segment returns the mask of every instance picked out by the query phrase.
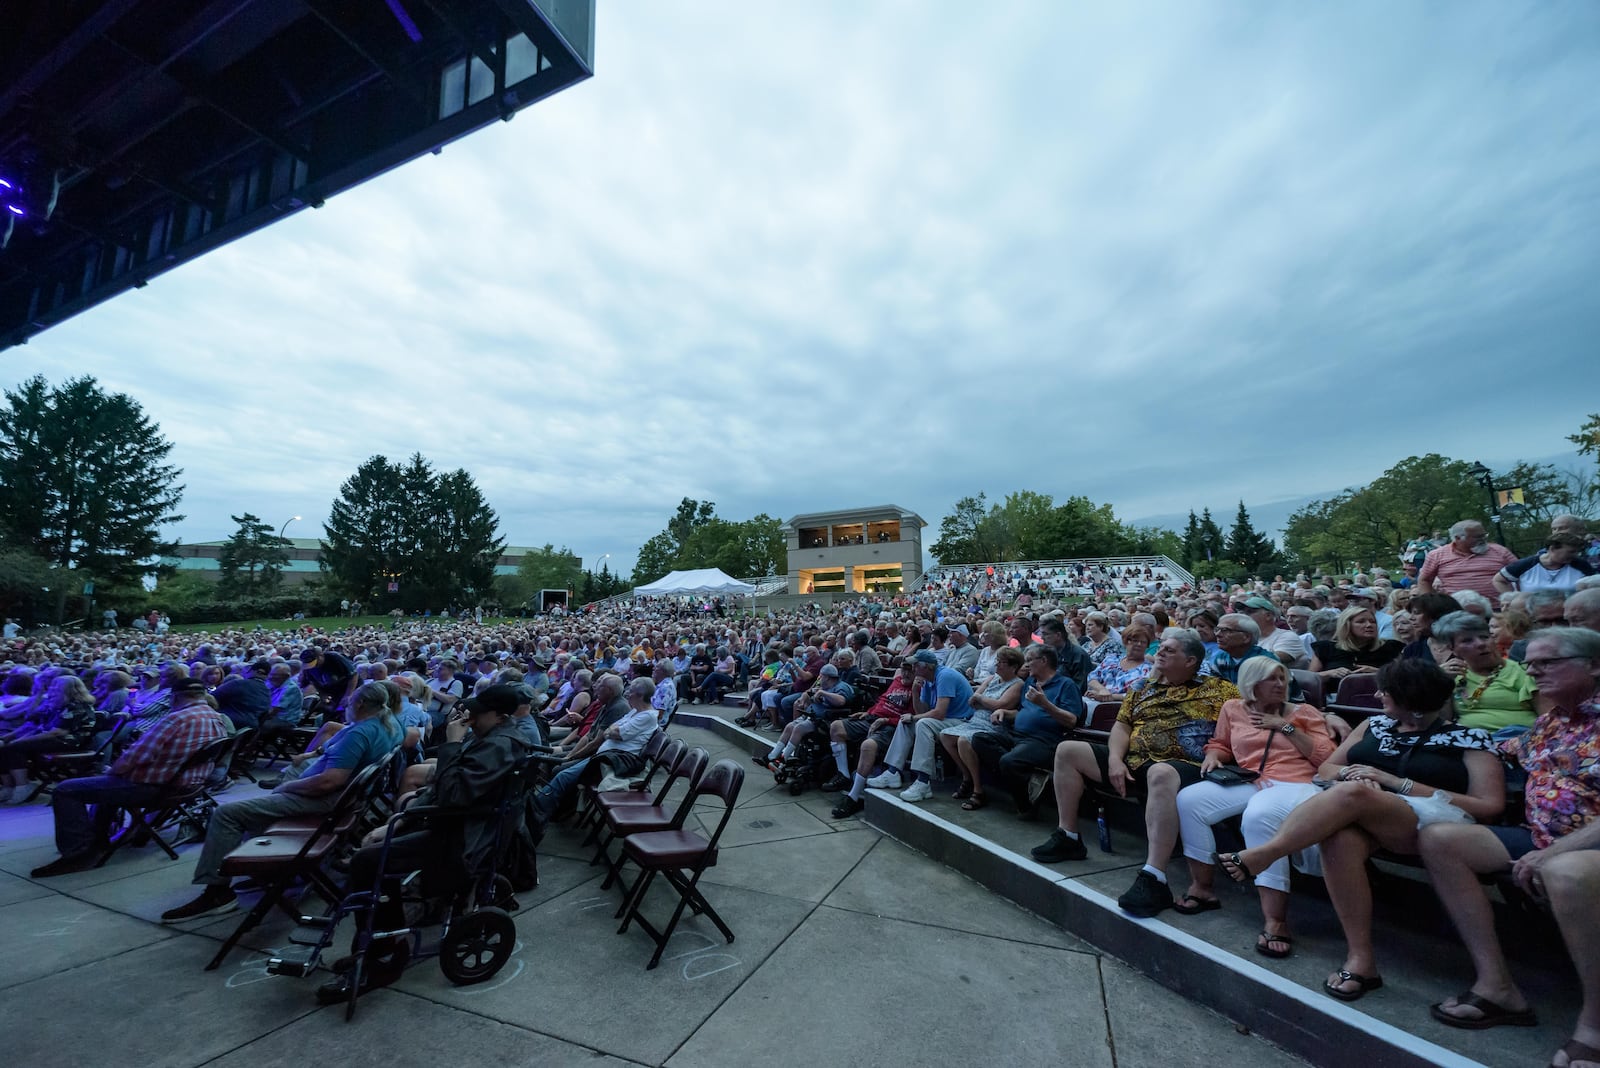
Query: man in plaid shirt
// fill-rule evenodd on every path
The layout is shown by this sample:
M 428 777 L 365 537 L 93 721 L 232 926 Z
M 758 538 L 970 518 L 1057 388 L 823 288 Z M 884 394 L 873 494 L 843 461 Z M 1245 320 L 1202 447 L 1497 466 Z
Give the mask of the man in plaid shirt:
M 172 709 L 109 767 L 107 774 L 68 780 L 57 785 L 53 792 L 56 844 L 61 857 L 32 871 L 32 878 L 42 878 L 91 868 L 106 844 L 111 814 L 118 806 L 150 804 L 170 787 L 192 786 L 204 780 L 212 769 L 209 763 L 184 766 L 198 751 L 229 734 L 227 721 L 208 704 L 204 684 L 197 679 L 183 679 L 172 686 Z M 93 820 L 87 812 L 90 804 L 97 806 Z

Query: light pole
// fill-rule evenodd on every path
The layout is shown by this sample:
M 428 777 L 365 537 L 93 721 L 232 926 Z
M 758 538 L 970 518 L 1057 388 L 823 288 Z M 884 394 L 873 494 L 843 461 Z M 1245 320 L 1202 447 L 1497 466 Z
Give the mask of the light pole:
M 585 569 L 591 576 L 597 576 L 597 567 L 612 555 L 609 553 L 605 553 L 596 558 L 596 566 Z
M 1504 546 L 1506 541 L 1502 526 L 1499 506 L 1494 487 L 1492 471 L 1480 462 L 1475 462 L 1468 472 L 1485 490 L 1488 496 L 1490 516 L 1495 525 L 1499 542 Z
M 303 518 L 297 514 L 289 519 L 280 527 L 280 531 L 278 536 L 280 541 L 284 539 L 284 533 L 289 524 L 296 521 L 300 521 Z

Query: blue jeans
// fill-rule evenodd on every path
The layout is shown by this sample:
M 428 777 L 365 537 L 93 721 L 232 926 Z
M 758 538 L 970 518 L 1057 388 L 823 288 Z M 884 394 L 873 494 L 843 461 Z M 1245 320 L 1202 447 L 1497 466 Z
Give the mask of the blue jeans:
M 590 759 L 584 759 L 559 769 L 545 785 L 534 793 L 532 803 L 540 819 L 548 821 L 552 813 L 558 809 L 564 796 L 576 786 L 578 780 L 590 763 Z
M 107 839 L 112 812 L 118 807 L 146 805 L 158 799 L 166 789 L 163 785 L 135 783 L 118 776 L 102 775 L 67 780 L 57 785 L 53 790 L 52 805 L 54 810 L 56 847 L 62 856 L 69 856 L 101 846 Z M 92 821 L 88 810 L 90 804 L 96 806 Z

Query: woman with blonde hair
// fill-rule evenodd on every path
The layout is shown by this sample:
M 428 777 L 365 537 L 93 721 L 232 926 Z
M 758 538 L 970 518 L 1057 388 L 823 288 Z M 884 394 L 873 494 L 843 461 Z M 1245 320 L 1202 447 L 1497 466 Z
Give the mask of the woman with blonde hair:
M 1399 656 L 1404 647 L 1403 643 L 1395 639 L 1381 639 L 1375 613 L 1369 605 L 1352 605 L 1338 615 L 1333 641 L 1313 641 L 1312 647 L 1313 656 L 1311 670 L 1319 674 L 1327 681 L 1336 682 L 1348 675 L 1373 672 Z

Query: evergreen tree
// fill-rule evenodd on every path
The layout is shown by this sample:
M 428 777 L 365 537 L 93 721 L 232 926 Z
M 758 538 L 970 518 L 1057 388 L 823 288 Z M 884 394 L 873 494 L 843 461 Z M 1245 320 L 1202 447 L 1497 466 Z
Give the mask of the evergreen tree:
M 1203 558 L 1204 552 L 1201 544 L 1200 525 L 1194 511 L 1190 509 L 1183 534 L 1179 560 L 1185 569 L 1192 569 L 1198 559 Z
M 56 568 L 75 568 L 74 584 L 91 579 L 107 585 L 132 585 L 154 568 L 157 557 L 172 547 L 160 538 L 160 528 L 185 518 L 175 512 L 182 495 L 178 469 L 166 462 L 172 447 L 136 402 L 125 394 L 104 392 L 92 377 L 79 377 L 52 389 L 40 375 L 5 393 L 5 404 L 0 407 L 0 530 L 8 544 L 35 552 Z
M 1212 518 L 1209 509 L 1204 508 L 1198 525 L 1197 550 L 1195 561 L 1197 566 L 1202 560 L 1213 561 L 1222 559 L 1225 554 L 1225 545 L 1222 532 Z
M 1258 575 L 1272 560 L 1276 552 L 1272 540 L 1255 531 L 1248 512 L 1242 500 L 1240 500 L 1234 524 L 1229 533 L 1226 544 L 1226 555 L 1250 575 Z
M 237 525 L 237 529 L 224 543 L 219 554 L 220 579 L 217 591 L 226 596 L 248 596 L 275 590 L 281 582 L 281 569 L 288 559 L 286 540 L 278 537 L 271 526 L 250 513 L 230 517 Z

